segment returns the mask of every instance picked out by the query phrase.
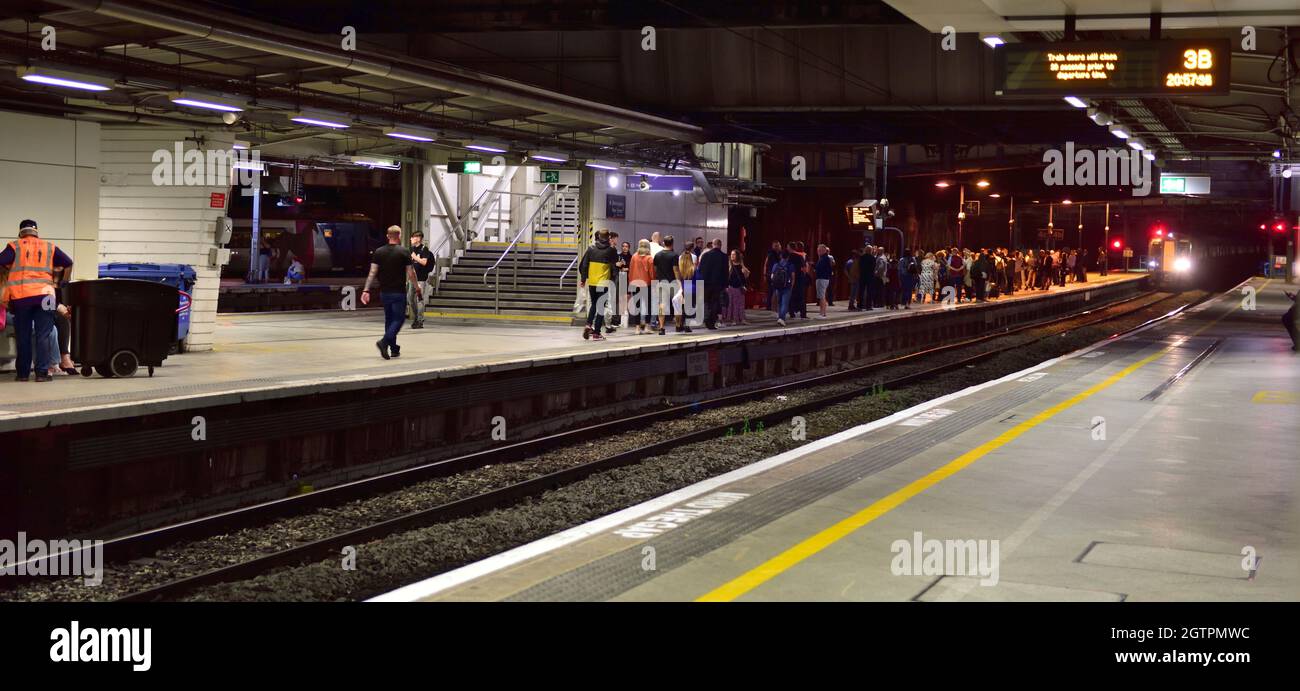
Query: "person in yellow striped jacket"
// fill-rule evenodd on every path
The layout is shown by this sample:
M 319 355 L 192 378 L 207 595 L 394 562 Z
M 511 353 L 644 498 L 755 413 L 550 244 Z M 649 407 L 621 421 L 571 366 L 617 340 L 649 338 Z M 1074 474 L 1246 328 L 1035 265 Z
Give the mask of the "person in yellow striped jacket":
M 611 289 L 616 278 L 615 265 L 618 261 L 618 253 L 610 244 L 610 233 L 606 228 L 596 231 L 595 242 L 585 252 L 579 264 L 580 287 L 585 286 L 588 291 L 588 314 L 582 338 L 600 341 L 605 339 L 603 332 L 606 304 L 612 294 Z

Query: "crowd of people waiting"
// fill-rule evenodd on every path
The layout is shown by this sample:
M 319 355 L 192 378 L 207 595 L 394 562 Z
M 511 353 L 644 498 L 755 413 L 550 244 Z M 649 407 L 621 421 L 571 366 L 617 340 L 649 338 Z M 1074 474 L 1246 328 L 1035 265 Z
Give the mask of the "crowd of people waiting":
M 653 332 L 664 335 L 670 321 L 678 333 L 690 333 L 692 323 L 713 330 L 722 326 L 747 324 L 745 306 L 747 290 L 763 288 L 768 309 L 776 313 L 779 326 L 795 316 L 809 319 L 809 293 L 814 297 L 817 310 L 812 319 L 827 319 L 837 278 L 847 278 L 850 312 L 877 309 L 909 309 L 912 303 L 985 301 L 1022 290 L 1045 290 L 1071 282 L 1086 282 L 1090 258 L 1087 249 L 1030 250 L 946 248 L 933 251 L 905 248 L 899 254 L 871 244 L 852 251 L 841 270 L 826 244 L 818 244 L 810 254 L 805 242 L 773 242 L 758 276 L 752 275 L 740 250 L 724 251 L 721 239 L 708 242 L 699 237 L 679 251 L 674 237 L 653 233 L 649 239 L 639 240 L 635 250 L 629 242 L 619 243 L 617 233 L 601 229 L 579 263 L 579 293 L 573 311 L 587 313 L 583 339 L 601 340 L 619 326 L 624 311 L 638 334 Z M 1105 273 L 1105 252 L 1098 250 L 1099 268 Z M 688 314 L 690 306 L 699 304 L 703 315 Z M 615 290 L 623 292 L 627 301 L 621 301 Z

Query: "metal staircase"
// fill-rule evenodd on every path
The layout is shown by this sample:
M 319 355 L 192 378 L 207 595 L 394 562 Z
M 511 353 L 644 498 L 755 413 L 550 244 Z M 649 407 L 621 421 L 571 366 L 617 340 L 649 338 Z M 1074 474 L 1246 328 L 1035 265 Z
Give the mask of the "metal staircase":
M 433 320 L 538 322 L 568 324 L 575 296 L 575 283 L 571 274 L 561 286 L 561 279 L 577 255 L 579 234 L 578 221 L 579 197 L 577 189 L 548 185 L 540 197 L 536 210 L 510 241 L 471 241 L 443 271 L 436 294 L 426 306 L 426 316 Z

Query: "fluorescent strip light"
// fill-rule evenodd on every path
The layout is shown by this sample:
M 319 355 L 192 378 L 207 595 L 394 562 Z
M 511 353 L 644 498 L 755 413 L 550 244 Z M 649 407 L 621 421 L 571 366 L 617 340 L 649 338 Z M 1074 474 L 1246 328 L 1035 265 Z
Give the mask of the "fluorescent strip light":
M 1156 157 L 1154 153 L 1150 151 L 1144 151 L 1142 155 L 1145 159 L 1150 161 L 1154 161 Z
M 393 127 L 383 129 L 385 135 L 391 138 L 396 138 L 410 141 L 425 142 L 433 142 L 436 138 L 434 132 L 418 128 L 404 127 Z
M 60 87 L 92 91 L 107 91 L 111 89 L 112 81 L 108 79 L 84 75 L 58 70 L 51 70 L 43 68 L 20 66 L 16 71 L 18 76 L 25 81 Z
M 393 160 L 359 156 L 353 156 L 348 158 L 353 164 L 373 169 L 400 170 L 400 163 Z
M 1127 143 L 1130 147 L 1134 149 L 1142 152 L 1145 148 L 1144 144 L 1138 139 L 1130 139 Z
M 996 48 L 1005 44 L 1005 40 L 996 35 L 986 35 L 981 38 L 982 41 L 991 48 Z
M 492 153 L 506 153 L 508 150 L 508 145 L 503 142 L 492 140 L 471 140 L 463 147 L 467 149 Z
M 661 171 L 655 171 L 640 169 L 634 171 L 634 173 L 642 176 L 651 177 L 660 177 L 666 174 Z
M 235 160 L 232 164 L 232 168 L 238 170 L 253 170 L 265 173 L 265 167 L 263 163 L 259 162 Z
M 243 112 L 243 104 L 221 98 L 209 97 L 205 95 L 189 94 L 182 92 L 173 92 L 170 96 L 170 100 L 175 104 L 189 107 L 229 112 Z
M 529 154 L 530 158 L 543 161 L 555 163 L 564 163 L 569 160 L 569 156 L 565 153 L 553 151 L 536 151 Z
M 1116 137 L 1122 139 L 1128 139 L 1130 136 L 1129 132 L 1122 127 L 1113 124 L 1108 130 Z
M 1064 99 L 1065 101 L 1074 107 L 1079 108 L 1087 108 L 1088 104 L 1081 99 L 1075 96 L 1065 96 Z
M 247 144 L 239 142 L 235 142 L 232 146 L 233 149 L 238 150 L 246 150 L 249 148 Z
M 303 124 L 334 129 L 345 129 L 349 127 L 342 117 L 326 113 L 313 111 L 303 111 L 289 115 L 291 121 Z
M 605 170 L 618 170 L 622 167 L 618 164 L 613 162 L 601 160 L 590 160 L 585 163 L 585 166 Z

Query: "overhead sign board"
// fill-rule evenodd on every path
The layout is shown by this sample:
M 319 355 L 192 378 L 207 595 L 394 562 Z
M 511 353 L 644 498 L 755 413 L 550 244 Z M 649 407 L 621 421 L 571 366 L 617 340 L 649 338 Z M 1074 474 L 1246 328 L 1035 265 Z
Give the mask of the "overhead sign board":
M 995 96 L 1021 96 L 1066 95 L 1103 97 L 1121 95 L 1173 96 L 1180 95 L 1225 94 L 1229 92 L 1231 49 L 1229 39 L 1173 39 L 1153 41 L 1103 41 L 1006 44 L 995 49 Z
M 464 161 L 450 161 L 448 164 L 448 173 L 453 174 L 481 174 L 481 161 L 471 160 Z
M 1160 180 L 1160 190 L 1161 194 L 1189 195 L 1210 193 L 1210 176 L 1171 174 L 1162 173 Z
M 560 183 L 560 172 L 557 170 L 542 170 L 541 173 L 543 183 Z

